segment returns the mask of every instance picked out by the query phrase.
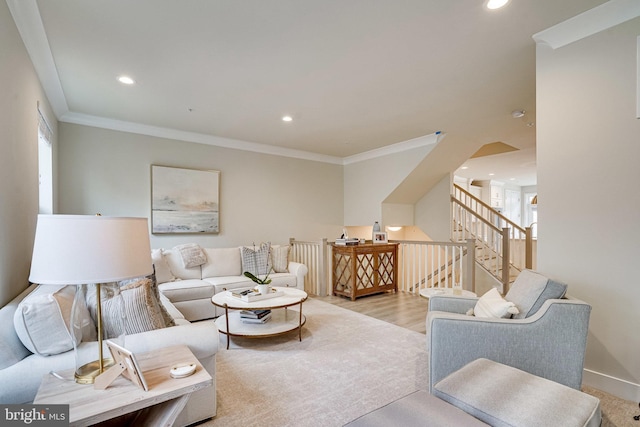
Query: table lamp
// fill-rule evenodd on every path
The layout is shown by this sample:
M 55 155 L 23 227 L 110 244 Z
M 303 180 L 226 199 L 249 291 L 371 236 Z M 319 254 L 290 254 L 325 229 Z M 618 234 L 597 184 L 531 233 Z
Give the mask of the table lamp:
M 78 285 L 76 295 L 80 294 L 80 285 L 96 286 L 96 316 L 98 347 L 97 360 L 81 366 L 76 366 L 75 378 L 78 383 L 93 383 L 94 378 L 105 370 L 105 361 L 103 354 L 103 323 L 101 293 L 101 287 L 113 282 L 147 275 L 153 272 L 150 250 L 148 224 L 146 218 L 136 218 L 76 215 L 39 215 L 36 230 L 29 282 L 47 285 Z M 74 349 L 78 361 L 78 351 L 74 341 Z

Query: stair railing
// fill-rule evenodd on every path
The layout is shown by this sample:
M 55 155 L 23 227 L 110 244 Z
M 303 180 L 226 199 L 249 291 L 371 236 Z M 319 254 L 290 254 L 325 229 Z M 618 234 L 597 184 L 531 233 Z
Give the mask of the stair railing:
M 487 204 L 459 186 L 454 184 L 454 192 L 451 196 L 453 219 L 451 232 L 452 240 L 459 241 L 471 238 L 476 239 L 477 244 L 476 253 L 476 261 L 492 275 L 503 284 L 503 293 L 508 292 L 509 284 L 514 280 L 516 275 L 525 268 L 532 269 L 533 261 L 533 241 L 530 227 L 523 228 L 511 221 Z

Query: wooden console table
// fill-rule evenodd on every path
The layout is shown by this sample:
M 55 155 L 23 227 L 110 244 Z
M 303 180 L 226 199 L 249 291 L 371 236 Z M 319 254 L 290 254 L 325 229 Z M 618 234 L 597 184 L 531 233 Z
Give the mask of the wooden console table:
M 379 244 L 361 244 L 350 246 L 345 246 L 332 244 L 333 295 L 340 295 L 350 297 L 353 301 L 358 297 L 392 290 L 397 292 L 397 243 L 381 243 Z

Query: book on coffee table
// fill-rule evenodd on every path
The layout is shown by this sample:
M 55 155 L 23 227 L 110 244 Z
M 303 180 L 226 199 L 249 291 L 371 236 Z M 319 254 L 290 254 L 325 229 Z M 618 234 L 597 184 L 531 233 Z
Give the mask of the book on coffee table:
M 273 289 L 272 287 L 271 292 L 263 295 L 256 290 L 251 288 L 247 289 L 238 289 L 230 291 L 227 291 L 227 295 L 245 302 L 250 302 L 282 296 L 284 295 L 284 291 Z
M 262 324 L 268 322 L 271 318 L 271 313 L 268 313 L 268 314 L 260 318 L 246 318 L 241 316 L 241 320 L 243 323 Z
M 271 313 L 271 309 L 262 309 L 260 310 L 244 310 L 240 311 L 240 317 L 243 318 L 259 319 L 262 318 Z

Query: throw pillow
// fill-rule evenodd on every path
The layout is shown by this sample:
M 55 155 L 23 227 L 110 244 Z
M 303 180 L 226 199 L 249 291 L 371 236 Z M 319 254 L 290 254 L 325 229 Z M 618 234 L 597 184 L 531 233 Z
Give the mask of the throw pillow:
M 256 276 L 263 276 L 270 272 L 270 264 L 269 260 L 270 246 L 270 242 L 262 243 L 258 249 L 247 247 L 242 247 L 242 268 L 243 272 L 247 271 Z
M 131 285 L 145 279 L 150 281 L 150 285 L 151 293 L 153 297 L 152 306 L 158 306 L 163 319 L 164 325 L 165 327 L 175 326 L 175 322 L 174 318 L 170 315 L 165 306 L 163 305 L 158 286 L 156 278 L 155 268 L 153 273 L 150 275 L 142 277 L 126 280 L 119 282 L 120 290 L 126 290 L 132 287 L 128 285 Z
M 272 246 L 271 251 L 271 258 L 273 270 L 277 273 L 287 273 L 288 269 L 290 246 Z
M 523 270 L 518 276 L 505 296 L 507 300 L 515 303 L 520 313 L 513 318 L 526 318 L 537 312 L 547 299 L 557 299 L 561 298 L 565 295 L 567 288 L 566 284 L 554 281 L 538 273 L 531 270 Z
M 185 268 L 191 268 L 199 266 L 203 264 L 207 261 L 206 255 L 202 249 L 198 244 L 185 244 L 174 247 L 174 250 L 178 250 L 182 257 L 183 262 Z
M 20 302 L 14 314 L 14 327 L 18 336 L 25 347 L 33 353 L 46 356 L 62 353 L 73 349 L 74 338 L 79 340 L 82 332 L 78 329 L 73 334 L 71 326 L 72 308 L 76 290 L 75 286 L 40 285 L 24 299 Z M 89 313 L 81 310 L 75 318 L 89 320 Z
M 151 252 L 151 256 L 154 267 L 155 272 L 158 283 L 163 283 L 175 281 L 176 279 L 172 273 L 166 260 L 164 256 L 164 249 L 153 249 Z
M 145 278 L 121 287 L 126 315 L 125 330 L 127 334 L 133 334 L 166 327 L 166 321 L 162 311 L 160 302 L 153 289 L 153 284 L 152 279 Z M 166 312 L 166 316 L 170 316 Z
M 483 318 L 505 318 L 518 313 L 518 310 L 513 302 L 505 301 L 496 288 L 492 288 L 478 300 L 473 310 L 475 316 Z
M 202 277 L 205 278 L 229 276 L 238 276 L 242 275 L 242 269 L 241 254 L 238 247 L 234 247 L 230 248 L 205 248 L 204 250 L 207 256 L 208 262 L 202 266 Z

